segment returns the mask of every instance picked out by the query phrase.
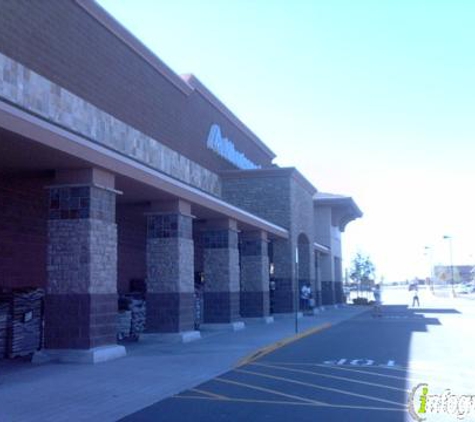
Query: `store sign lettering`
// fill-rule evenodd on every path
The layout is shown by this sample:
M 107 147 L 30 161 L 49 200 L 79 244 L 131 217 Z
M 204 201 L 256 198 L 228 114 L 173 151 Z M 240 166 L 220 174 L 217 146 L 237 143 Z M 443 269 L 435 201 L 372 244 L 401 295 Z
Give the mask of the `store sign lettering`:
M 225 159 L 241 169 L 248 170 L 261 168 L 261 166 L 257 165 L 250 160 L 242 153 L 236 150 L 234 143 L 230 140 L 222 136 L 220 126 L 216 124 L 213 124 L 210 129 L 207 142 L 207 147 L 212 150 Z

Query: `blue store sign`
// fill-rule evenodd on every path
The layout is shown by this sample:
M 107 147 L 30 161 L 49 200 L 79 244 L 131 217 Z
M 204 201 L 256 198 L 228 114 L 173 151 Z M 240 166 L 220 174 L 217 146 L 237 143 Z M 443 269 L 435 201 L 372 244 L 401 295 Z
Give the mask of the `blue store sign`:
M 223 137 L 221 133 L 221 129 L 219 125 L 213 124 L 210 129 L 207 142 L 207 147 L 237 167 L 245 170 L 262 168 L 258 165 L 257 165 L 250 160 L 242 153 L 236 150 L 233 142 L 227 138 Z

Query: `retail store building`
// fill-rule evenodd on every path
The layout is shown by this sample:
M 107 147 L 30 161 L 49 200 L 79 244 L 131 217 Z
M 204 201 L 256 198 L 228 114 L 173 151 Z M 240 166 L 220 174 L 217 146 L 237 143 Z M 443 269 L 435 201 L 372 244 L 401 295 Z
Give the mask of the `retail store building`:
M 266 318 L 271 314 L 292 313 L 300 304 L 296 297 L 302 284 L 311 284 L 319 306 L 342 302 L 341 234 L 348 222 L 362 215 L 352 198 L 320 193 L 296 168 L 280 168 L 273 164 L 274 153 L 193 75 L 178 76 L 92 0 L 52 0 L 46 1 L 0 0 L 0 288 L 43 287 L 46 292 L 44 308 L 44 349 L 51 351 L 75 351 L 99 361 L 101 353 L 121 355 L 121 348 L 116 345 L 118 295 L 137 289 L 146 292 L 147 331 L 182 336 L 198 328 L 234 326 L 247 318 Z M 195 312 L 197 288 L 202 301 L 201 313 Z

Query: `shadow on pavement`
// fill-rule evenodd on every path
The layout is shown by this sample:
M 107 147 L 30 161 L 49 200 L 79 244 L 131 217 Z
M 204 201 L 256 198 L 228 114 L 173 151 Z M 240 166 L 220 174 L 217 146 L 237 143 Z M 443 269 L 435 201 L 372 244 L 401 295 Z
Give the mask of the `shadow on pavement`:
M 320 333 L 306 337 L 278 349 L 273 352 L 200 385 L 140 411 L 122 420 L 129 421 L 155 421 L 160 415 L 160 420 L 199 421 L 236 421 L 269 419 L 274 422 L 291 420 L 306 421 L 383 421 L 405 422 L 410 419 L 407 403 L 411 388 L 424 379 L 424 373 L 415 373 L 411 367 L 410 351 L 413 332 L 428 333 L 428 326 L 441 326 L 440 320 L 435 317 L 425 317 L 426 313 L 436 314 L 459 313 L 456 309 L 411 308 L 401 305 L 385 305 L 382 317 L 373 317 L 370 310 Z
M 410 310 L 419 313 L 421 312 L 426 313 L 451 314 L 461 314 L 461 312 L 455 309 L 439 308 L 410 308 Z

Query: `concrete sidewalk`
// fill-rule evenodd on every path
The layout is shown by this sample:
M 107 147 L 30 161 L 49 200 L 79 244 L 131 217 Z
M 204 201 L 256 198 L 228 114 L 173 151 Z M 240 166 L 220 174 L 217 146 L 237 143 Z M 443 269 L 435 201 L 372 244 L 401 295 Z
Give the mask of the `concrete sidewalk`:
M 272 325 L 256 322 L 249 323 L 243 331 L 204 333 L 201 340 L 185 344 L 169 344 L 161 343 L 151 337 L 146 337 L 138 343 L 127 345 L 127 357 L 110 362 L 95 365 L 50 363 L 36 364 L 17 362 L 5 362 L 0 364 L 0 422 L 97 421 L 115 421 L 174 394 L 197 385 L 229 370 L 242 360 L 260 349 L 295 335 L 294 318 L 288 316 L 278 317 Z M 337 309 L 333 308 L 321 312 L 316 316 L 305 316 L 299 320 L 299 333 L 326 324 L 334 325 L 351 318 L 367 310 L 369 308 L 344 306 Z

